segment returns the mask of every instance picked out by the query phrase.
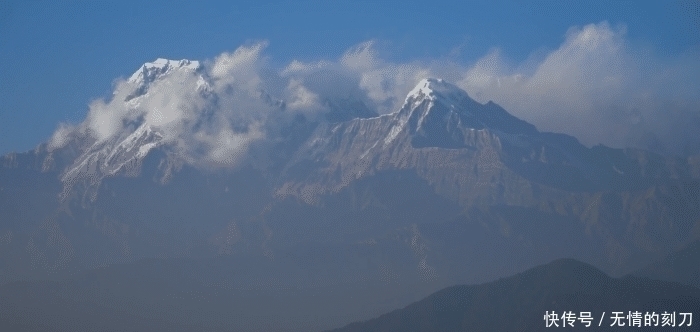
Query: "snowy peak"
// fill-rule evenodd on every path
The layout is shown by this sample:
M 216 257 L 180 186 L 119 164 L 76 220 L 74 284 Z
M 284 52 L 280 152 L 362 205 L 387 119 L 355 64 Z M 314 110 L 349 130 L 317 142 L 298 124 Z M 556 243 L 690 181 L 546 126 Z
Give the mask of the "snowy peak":
M 440 145 L 461 146 L 462 137 L 470 130 L 477 130 L 486 129 L 497 132 L 512 134 L 536 135 L 538 132 L 534 126 L 513 116 L 493 102 L 482 104 L 470 98 L 466 92 L 458 87 L 441 79 L 429 78 L 420 81 L 408 94 L 404 104 L 397 114 L 398 121 L 409 128 L 409 132 L 414 135 L 413 142 L 415 147 L 417 140 L 425 139 L 427 145 L 435 144 Z M 429 142 L 441 142 L 450 137 L 451 143 L 427 143 Z
M 133 91 L 126 97 L 125 101 L 144 95 L 150 88 L 152 84 L 156 83 L 164 77 L 176 74 L 180 76 L 180 83 L 184 82 L 189 75 L 195 75 L 199 74 L 197 80 L 197 91 L 207 91 L 210 86 L 203 72 L 203 68 L 199 61 L 193 61 L 185 59 L 181 60 L 171 60 L 160 58 L 152 62 L 148 62 L 143 65 L 126 81 L 133 86 Z
M 405 101 L 405 105 L 411 103 L 421 103 L 423 100 L 438 101 L 442 102 L 450 106 L 472 100 L 465 91 L 454 85 L 447 82 L 442 79 L 428 78 L 421 80 L 408 94 Z
M 194 72 L 201 68 L 199 61 L 191 61 L 186 59 L 178 60 L 171 60 L 159 58 L 153 62 L 146 63 L 130 77 L 128 81 L 134 83 L 145 83 L 150 82 L 174 70 L 188 70 Z

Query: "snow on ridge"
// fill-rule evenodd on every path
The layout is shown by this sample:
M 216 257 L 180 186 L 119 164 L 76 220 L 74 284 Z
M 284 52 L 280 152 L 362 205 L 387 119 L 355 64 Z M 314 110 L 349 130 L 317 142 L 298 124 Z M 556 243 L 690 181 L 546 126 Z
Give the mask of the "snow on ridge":
M 162 58 L 158 58 L 153 62 L 148 62 L 142 65 L 128 80 L 130 82 L 135 83 L 154 80 L 156 78 L 173 70 L 180 69 L 196 71 L 201 67 L 200 62 L 186 59 L 178 60 L 170 60 Z
M 466 99 L 470 99 L 468 95 L 465 91 L 454 85 L 449 83 L 442 79 L 434 78 L 425 78 L 420 81 L 408 94 L 405 100 L 404 107 L 412 101 L 415 103 L 419 103 L 426 99 L 433 101 L 441 101 L 444 103 L 451 105 L 457 104 Z

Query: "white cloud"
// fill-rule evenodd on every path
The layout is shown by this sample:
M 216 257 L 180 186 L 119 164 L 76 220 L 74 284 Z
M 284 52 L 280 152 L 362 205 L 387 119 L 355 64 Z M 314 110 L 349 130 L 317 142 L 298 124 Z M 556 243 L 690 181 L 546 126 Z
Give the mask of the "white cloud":
M 325 68 L 329 68 L 333 66 L 333 63 L 329 61 L 323 60 L 317 62 L 309 63 L 304 63 L 298 60 L 292 60 L 281 72 L 281 76 L 288 76 L 296 74 L 302 74 Z
M 677 143 L 690 137 L 674 135 L 670 126 L 660 124 L 668 121 L 670 117 L 690 121 L 697 118 L 700 107 L 700 100 L 690 92 L 700 86 L 698 77 L 666 75 L 662 74 L 674 66 L 680 65 L 686 70 L 697 72 L 700 64 L 697 60 L 665 65 L 646 50 L 634 47 L 625 40 L 626 32 L 623 26 L 614 28 L 603 22 L 569 30 L 564 41 L 560 47 L 546 55 L 542 61 L 517 68 L 508 68 L 498 51 L 491 52 L 470 67 L 458 84 L 480 102 L 493 100 L 515 115 L 534 124 L 541 130 L 567 133 L 576 137 L 587 145 L 603 144 L 615 147 L 622 147 L 641 143 L 637 140 L 642 133 L 652 133 L 664 142 L 670 152 L 681 153 Z M 684 109 L 674 116 L 669 108 L 677 110 Z M 686 106 L 679 105 L 682 100 Z
M 210 76 L 215 82 L 216 90 L 220 92 L 224 89 L 229 89 L 233 86 L 254 96 L 260 88 L 262 81 L 259 74 L 259 71 L 265 60 L 261 58 L 261 54 L 268 44 L 267 42 L 261 42 L 251 46 L 245 47 L 240 47 L 232 53 L 224 53 L 215 58 L 214 62 L 211 64 L 209 72 Z
M 64 147 L 69 142 L 71 133 L 75 130 L 76 126 L 64 123 L 60 123 L 58 127 L 49 140 L 48 145 L 48 149 L 52 150 Z
M 291 79 L 287 87 L 287 92 L 289 96 L 289 101 L 287 104 L 288 107 L 293 110 L 313 110 L 320 109 L 319 99 L 318 95 L 312 92 L 307 88 L 303 85 L 301 81 L 296 79 Z

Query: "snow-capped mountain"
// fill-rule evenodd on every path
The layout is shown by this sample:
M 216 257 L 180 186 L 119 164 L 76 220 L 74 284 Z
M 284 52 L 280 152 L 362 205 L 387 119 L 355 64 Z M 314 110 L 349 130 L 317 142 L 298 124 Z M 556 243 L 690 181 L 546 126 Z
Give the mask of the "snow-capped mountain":
M 324 117 L 308 118 L 302 113 L 291 113 L 285 116 L 276 115 L 285 113 L 286 102 L 273 96 L 262 88 L 257 88 L 252 91 L 234 91 L 231 85 L 212 75 L 198 61 L 158 59 L 154 62 L 144 64 L 126 80 L 118 85 L 111 100 L 104 102 L 106 111 L 102 111 L 99 106 L 92 110 L 86 120 L 67 134 L 60 144 L 49 144 L 48 166 L 55 159 L 63 159 L 65 164 L 53 165 L 61 169 L 64 189 L 60 197 L 68 197 L 77 183 L 83 187 L 90 200 L 95 200 L 100 185 L 105 178 L 123 175 L 133 177 L 141 174 L 143 161 L 156 149 L 160 155 L 156 174 L 148 174 L 164 184 L 184 164 L 200 168 L 231 167 L 233 157 L 244 159 L 249 144 L 263 136 L 272 144 L 279 148 L 274 152 L 265 152 L 266 156 L 257 156 L 268 161 L 291 153 L 321 120 L 336 123 L 357 118 L 368 118 L 378 115 L 360 100 L 349 98 L 336 99 L 326 98 L 321 101 L 326 110 Z M 279 119 L 266 120 L 266 115 L 260 108 L 275 114 Z M 257 110 L 248 112 L 238 109 L 252 106 Z
M 120 85 L 111 100 L 96 105 L 117 113 L 97 112 L 55 142 L 26 153 L 3 156 L 0 171 L 0 277 L 9 279 L 75 271 L 152 257 L 200 259 L 225 256 L 237 276 L 230 288 L 253 288 L 265 283 L 294 288 L 370 281 L 398 283 L 433 283 L 437 285 L 488 280 L 563 256 L 586 260 L 615 273 L 622 273 L 666 253 L 685 242 L 700 237 L 700 158 L 668 158 L 641 150 L 583 146 L 572 136 L 541 132 L 492 102 L 480 104 L 458 87 L 439 79 L 422 79 L 393 113 L 378 115 L 359 100 L 349 99 L 321 101 L 328 108 L 322 116 L 290 113 L 285 101 L 261 90 L 232 91 L 195 61 L 158 60 L 145 65 Z M 228 112 L 239 104 L 225 104 L 226 94 L 266 107 L 285 121 L 265 122 Z M 229 151 L 239 158 L 236 163 L 220 163 Z M 230 282 L 205 275 L 197 276 L 212 284 Z M 202 167 L 202 161 L 218 162 L 226 167 Z
M 406 119 L 412 126 L 411 131 L 426 136 L 432 127 L 442 127 L 444 120 L 448 119 L 448 128 L 451 126 L 467 128 L 477 130 L 486 128 L 504 133 L 518 135 L 532 135 L 537 133 L 536 127 L 513 116 L 492 102 L 482 105 L 470 98 L 467 93 L 456 86 L 439 79 L 422 79 L 408 95 L 404 104 L 399 112 L 399 116 Z
M 198 61 L 191 61 L 186 59 L 178 60 L 171 60 L 159 58 L 152 62 L 146 63 L 138 70 L 132 74 L 128 81 L 133 83 L 145 85 L 165 75 L 174 70 L 184 70 L 197 71 L 202 69 L 202 67 Z
M 587 148 L 572 137 L 563 134 L 541 133 L 532 125 L 513 116 L 493 102 L 481 104 L 470 98 L 467 93 L 453 85 L 438 79 L 424 79 L 409 93 L 402 107 L 394 113 L 376 117 L 320 126 L 290 161 L 281 179 L 283 183 L 277 193 L 281 196 L 294 195 L 313 203 L 320 195 L 338 191 L 358 179 L 384 171 L 406 169 L 414 169 L 439 191 L 444 190 L 444 195 L 460 197 L 463 203 L 487 199 L 488 204 L 534 204 L 532 193 L 533 183 L 542 184 L 546 190 L 562 190 L 589 191 L 644 186 L 654 179 L 684 176 L 690 176 L 693 170 L 683 163 L 669 165 L 659 156 L 636 150 L 623 151 L 604 147 Z
M 80 154 L 69 165 L 63 165 L 61 181 L 65 185 L 60 197 L 65 198 L 77 183 L 84 183 L 86 188 L 91 194 L 91 199 L 95 199 L 96 191 L 104 177 L 122 175 L 134 177 L 140 174 L 142 162 L 152 149 L 167 146 L 171 152 L 177 149 L 177 142 L 173 140 L 166 141 L 164 133 L 168 131 L 167 122 L 155 123 L 143 115 L 143 108 L 152 107 L 149 100 L 152 88 L 163 89 L 159 84 L 167 78 L 169 83 L 182 84 L 173 88 L 195 89 L 192 92 L 204 98 L 210 97 L 211 91 L 209 80 L 198 61 L 182 60 L 168 60 L 160 58 L 153 62 L 144 64 L 116 91 L 111 102 L 118 104 L 129 120 L 122 129 L 102 138 L 96 138 L 90 134 L 86 122 L 70 134 L 70 149 L 80 149 Z M 168 162 L 171 166 L 178 162 L 182 162 L 176 153 L 168 153 Z M 159 177 L 165 182 L 172 169 L 165 167 Z M 65 147 L 51 152 L 50 159 L 55 154 L 65 153 Z M 174 112 L 180 112 L 176 109 L 182 105 L 176 104 L 167 105 L 175 108 Z M 187 84 L 190 80 L 196 80 L 195 85 Z M 98 126 L 106 120 L 99 120 Z
M 186 73 L 198 76 L 197 85 L 198 90 L 205 90 L 210 88 L 206 78 L 201 75 L 203 68 L 198 61 L 191 61 L 186 59 L 178 60 L 171 60 L 159 58 L 153 62 L 146 63 L 129 77 L 127 82 L 136 86 L 125 101 L 142 95 L 147 93 L 149 86 L 156 81 L 174 73 Z

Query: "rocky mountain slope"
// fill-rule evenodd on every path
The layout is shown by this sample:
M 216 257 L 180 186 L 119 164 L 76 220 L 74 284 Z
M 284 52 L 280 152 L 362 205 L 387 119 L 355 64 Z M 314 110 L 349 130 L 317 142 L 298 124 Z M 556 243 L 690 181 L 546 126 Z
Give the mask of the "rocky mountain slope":
M 633 271 L 700 237 L 700 158 L 666 157 L 642 150 L 584 146 L 571 136 L 542 132 L 493 103 L 480 104 L 454 85 L 438 79 L 423 79 L 407 96 L 403 106 L 391 114 L 377 115 L 358 100 L 326 100 L 329 111 L 324 118 L 290 114 L 270 135 L 250 141 L 237 141 L 247 147 L 245 155 L 221 168 L 198 153 L 208 142 L 174 137 L 172 125 L 128 113 L 147 106 L 151 90 L 161 88 L 166 77 L 193 96 L 203 107 L 180 126 L 198 126 L 213 119 L 209 108 L 222 92 L 211 89 L 212 74 L 196 62 L 158 60 L 139 69 L 113 99 L 131 120 L 118 126 L 122 129 L 100 138 L 79 125 L 58 143 L 50 142 L 31 151 L 6 155 L 0 161 L 0 283 L 26 279 L 60 279 L 112 264 L 130 264 L 146 258 L 200 260 L 225 258 L 228 265 L 250 267 L 233 277 L 226 273 L 214 274 L 209 282 L 247 291 L 261 287 L 304 289 L 316 287 L 342 287 L 359 283 L 413 288 L 420 283 L 425 289 L 390 303 L 404 305 L 442 287 L 460 283 L 487 282 L 558 258 L 571 257 L 590 263 L 616 276 Z M 258 90 L 253 94 L 274 112 L 286 112 L 286 103 Z M 241 126 L 230 135 L 254 135 L 252 127 Z M 365 294 L 361 304 L 385 293 Z

